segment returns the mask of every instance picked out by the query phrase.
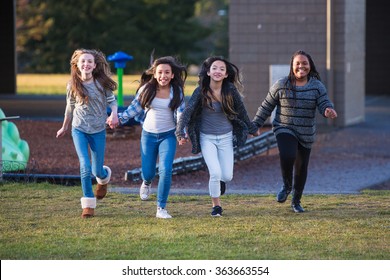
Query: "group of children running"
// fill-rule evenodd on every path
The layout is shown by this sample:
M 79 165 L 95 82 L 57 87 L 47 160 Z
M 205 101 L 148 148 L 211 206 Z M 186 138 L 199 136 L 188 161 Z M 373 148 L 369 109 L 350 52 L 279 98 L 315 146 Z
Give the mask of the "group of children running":
M 291 58 L 289 75 L 277 81 L 270 89 L 266 97 L 259 107 L 253 121 L 249 118 L 242 99 L 242 87 L 241 74 L 238 67 L 221 56 L 213 56 L 208 58 L 201 64 L 198 85 L 186 105 L 184 94 L 184 84 L 187 77 L 186 67 L 175 58 L 170 56 L 158 58 L 142 75 L 135 97 L 125 111 L 119 114 L 114 93 L 118 85 L 112 80 L 109 66 L 103 53 L 97 50 L 79 49 L 73 53 L 70 63 L 71 67 L 71 79 L 67 86 L 67 93 L 65 115 L 62 127 L 57 131 L 57 137 L 61 137 L 70 129 L 80 165 L 80 173 L 83 196 L 81 197 L 82 217 L 89 218 L 95 216 L 96 200 L 105 198 L 111 175 L 110 167 L 104 165 L 104 157 L 106 141 L 106 125 L 113 129 L 124 124 L 133 118 L 141 123 L 142 129 L 140 144 L 141 155 L 142 183 L 140 189 L 140 200 L 146 200 L 150 198 L 152 183 L 155 176 L 157 159 L 159 163 L 159 178 L 157 188 L 157 205 L 156 218 L 172 218 L 166 208 L 172 180 L 172 169 L 177 144 L 182 145 L 191 142 L 193 154 L 202 153 L 209 172 L 209 192 L 212 202 L 211 216 L 220 217 L 223 211 L 220 198 L 225 192 L 227 184 L 233 179 L 234 148 L 245 144 L 248 135 L 258 136 L 262 126 L 276 107 L 276 113 L 272 124 L 278 145 L 283 185 L 277 195 L 277 201 L 281 203 L 286 201 L 290 192 L 293 192 L 291 205 L 293 212 L 300 213 L 305 211 L 301 205 L 301 199 L 306 180 L 311 147 L 315 136 L 315 115 L 317 108 L 324 117 L 335 118 L 337 114 L 330 100 L 310 55 L 303 51 L 296 51 Z M 93 193 L 92 176 L 96 177 L 97 185 Z M 107 117 L 107 107 L 111 108 L 111 114 Z

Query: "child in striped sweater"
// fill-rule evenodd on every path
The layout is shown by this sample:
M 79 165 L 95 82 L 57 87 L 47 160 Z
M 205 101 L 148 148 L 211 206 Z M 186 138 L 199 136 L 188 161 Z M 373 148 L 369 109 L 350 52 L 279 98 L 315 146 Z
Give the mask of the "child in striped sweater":
M 272 125 L 277 141 L 279 151 L 281 172 L 283 179 L 283 185 L 277 196 L 277 201 L 281 203 L 285 202 L 289 194 L 293 190 L 292 204 L 291 204 L 293 211 L 297 213 L 304 212 L 301 202 L 302 194 L 305 186 L 311 148 L 315 140 L 316 130 L 315 117 L 317 108 L 322 115 L 327 118 L 336 118 L 337 114 L 331 101 L 329 100 L 325 86 L 321 81 L 320 76 L 310 55 L 301 49 L 293 54 L 290 64 L 290 72 L 288 76 L 280 79 L 271 87 L 265 99 L 258 109 L 253 121 L 259 128 L 261 128 L 276 106 L 276 113 Z

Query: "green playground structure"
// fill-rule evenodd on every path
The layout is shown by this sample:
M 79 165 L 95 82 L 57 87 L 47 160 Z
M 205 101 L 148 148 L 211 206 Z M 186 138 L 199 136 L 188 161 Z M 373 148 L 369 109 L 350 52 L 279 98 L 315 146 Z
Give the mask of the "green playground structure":
M 0 147 L 2 151 L 0 160 L 1 168 L 1 172 L 17 171 L 26 169 L 27 163 L 29 159 L 30 153 L 29 147 L 28 143 L 24 140 L 20 139 L 19 132 L 15 124 L 7 120 L 15 119 L 19 117 L 6 117 L 4 113 L 0 107 L 0 121 L 1 125 L 0 138 Z

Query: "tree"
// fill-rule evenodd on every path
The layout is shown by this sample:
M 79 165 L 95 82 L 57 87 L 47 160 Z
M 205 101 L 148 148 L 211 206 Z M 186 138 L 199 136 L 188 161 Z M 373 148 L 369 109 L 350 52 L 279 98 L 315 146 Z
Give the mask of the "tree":
M 201 43 L 207 47 L 203 50 L 209 55 L 221 55 L 228 58 L 229 54 L 228 26 L 228 18 L 229 0 L 198 0 L 196 4 L 195 15 L 200 21 L 203 26 L 207 26 L 212 29 L 210 35 L 204 38 Z
M 196 0 L 138 0 L 126 1 L 104 0 L 17 0 L 17 14 L 18 24 L 17 28 L 19 72 L 58 73 L 64 73 L 69 71 L 69 64 L 70 56 L 76 48 L 94 48 L 99 49 L 107 55 L 120 51 L 124 51 L 136 58 L 131 63 L 131 71 L 139 71 L 149 66 L 150 53 L 155 50 L 156 56 L 176 55 L 185 63 L 193 63 L 190 53 L 194 51 L 202 52 L 202 46 L 196 43 L 209 36 L 211 30 L 200 24 L 194 16 Z

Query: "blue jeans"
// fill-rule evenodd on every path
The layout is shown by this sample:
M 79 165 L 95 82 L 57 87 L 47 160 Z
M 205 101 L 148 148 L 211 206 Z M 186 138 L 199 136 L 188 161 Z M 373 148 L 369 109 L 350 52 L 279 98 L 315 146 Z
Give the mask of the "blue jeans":
M 210 175 L 209 182 L 209 193 L 212 198 L 216 198 L 220 197 L 220 181 L 229 182 L 232 180 L 233 176 L 234 158 L 233 139 L 232 132 L 221 135 L 216 135 L 206 134 L 200 133 L 200 143 L 203 157 L 208 168 L 209 174 Z
M 172 167 L 176 149 L 176 138 L 173 130 L 161 133 L 152 133 L 142 130 L 141 141 L 141 150 L 142 172 L 142 177 L 145 182 L 150 183 L 155 176 L 156 171 L 157 155 L 159 158 L 159 180 L 157 190 L 157 206 L 160 207 L 165 208 L 170 190 L 172 177 Z
M 84 197 L 94 197 L 92 186 L 92 174 L 97 177 L 103 179 L 108 175 L 106 170 L 103 168 L 104 160 L 105 149 L 106 139 L 106 130 L 93 134 L 88 134 L 74 128 L 72 128 L 72 136 L 74 145 L 79 159 L 80 167 L 81 184 Z M 92 166 L 89 156 L 89 148 L 91 154 L 92 162 Z

